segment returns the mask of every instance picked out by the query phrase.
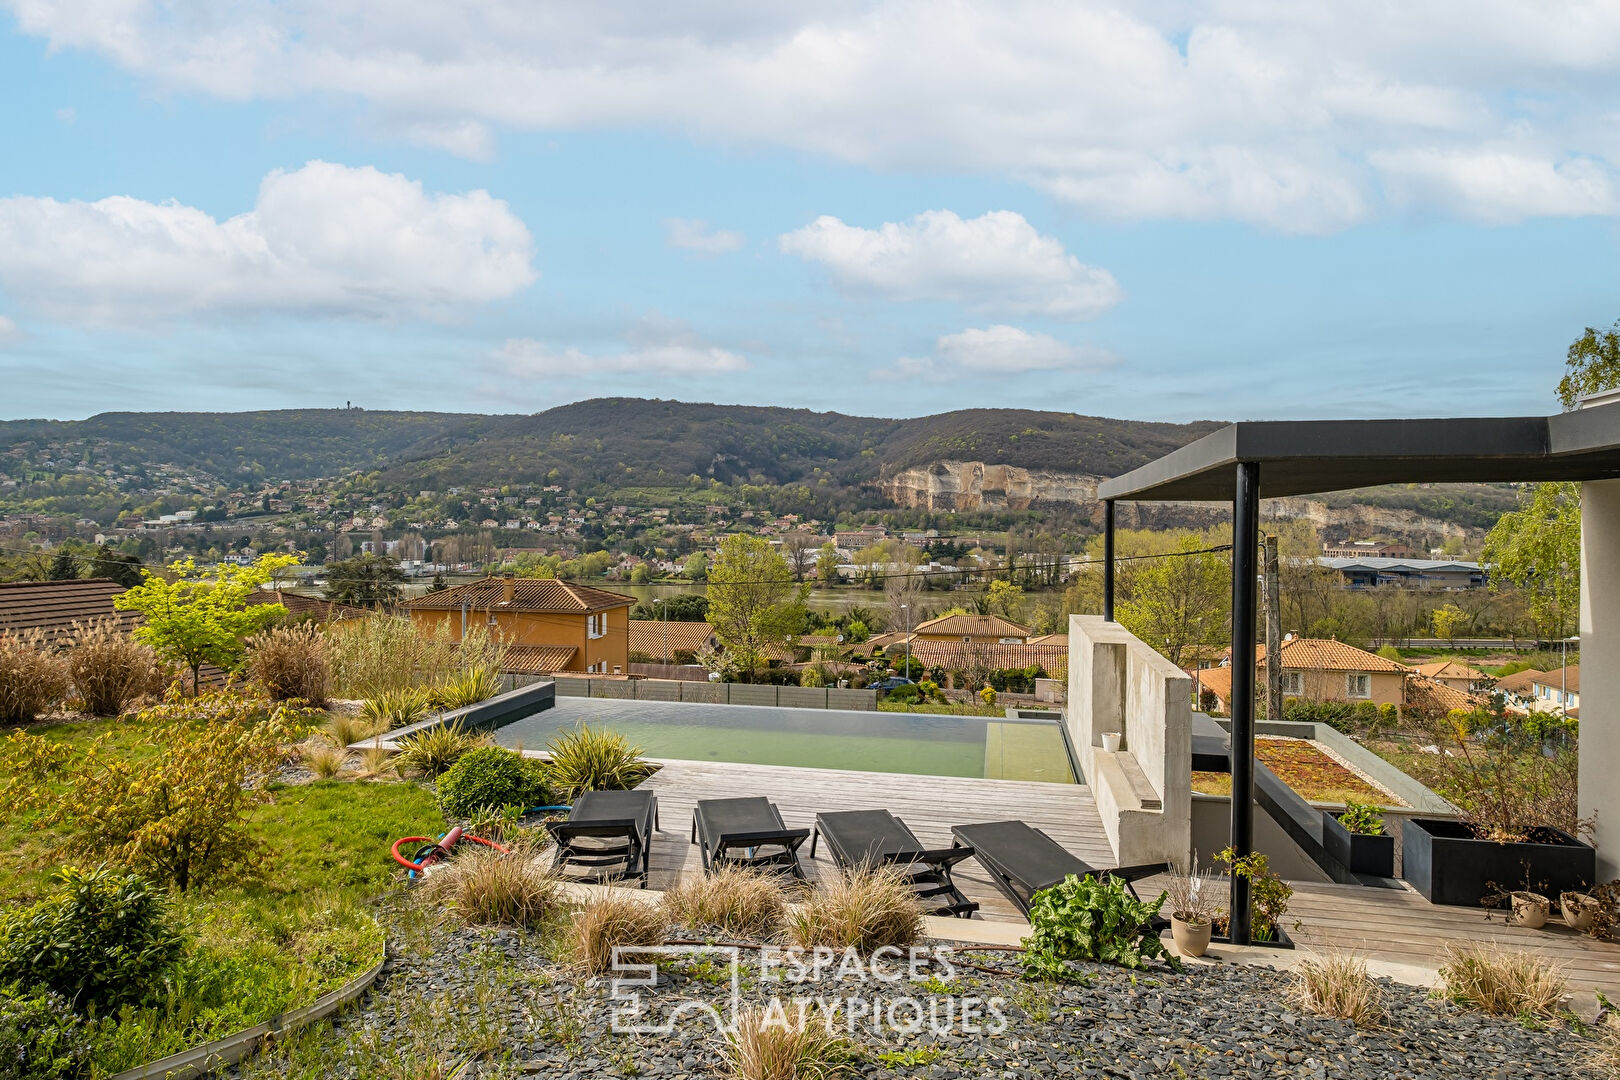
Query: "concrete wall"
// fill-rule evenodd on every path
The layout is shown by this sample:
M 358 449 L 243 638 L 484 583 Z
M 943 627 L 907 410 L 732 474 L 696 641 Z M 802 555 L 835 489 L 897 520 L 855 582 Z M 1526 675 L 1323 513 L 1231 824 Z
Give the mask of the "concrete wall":
M 1620 763 L 1620 480 L 1610 479 L 1582 484 L 1582 542 L 1580 615 L 1582 694 L 1579 767 L 1580 811 L 1583 817 L 1595 817 L 1599 881 L 1620 877 L 1620 785 L 1614 782 L 1615 769 Z
M 1110 843 L 1121 865 L 1161 861 L 1184 862 L 1191 849 L 1191 679 L 1185 673 L 1120 626 L 1096 616 L 1071 615 L 1067 727 L 1084 780 L 1092 790 Z M 1119 731 L 1123 737 L 1120 752 L 1110 754 L 1102 747 L 1102 734 Z

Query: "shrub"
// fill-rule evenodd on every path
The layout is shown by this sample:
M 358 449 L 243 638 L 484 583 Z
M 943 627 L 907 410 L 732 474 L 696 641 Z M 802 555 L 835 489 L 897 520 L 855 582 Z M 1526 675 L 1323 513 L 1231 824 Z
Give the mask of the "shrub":
M 79 1075 L 90 1050 L 90 1043 L 79 1020 L 62 995 L 46 990 L 26 990 L 0 987 L 0 1080 L 65 1080 Z
M 798 1024 L 788 1023 L 764 1009 L 749 1009 L 739 1014 L 733 1031 L 728 1035 L 724 1053 L 729 1076 L 737 1080 L 822 1080 L 851 1070 L 849 1064 L 853 1051 L 847 1040 L 833 1034 L 830 1025 L 815 1017 Z
M 754 936 L 769 936 L 782 925 L 786 911 L 786 890 L 780 876 L 743 867 L 725 866 L 711 874 L 686 878 L 664 894 L 664 905 L 669 921 L 697 930 L 713 926 L 730 933 Z
M 1216 859 L 1226 865 L 1231 873 L 1248 879 L 1250 884 L 1251 929 L 1253 939 L 1261 941 L 1277 941 L 1281 920 L 1286 913 L 1293 891 L 1276 873 L 1270 870 L 1268 857 L 1258 851 L 1237 859 L 1234 848 L 1228 847 L 1216 854 Z M 1218 919 L 1215 924 L 1218 932 L 1227 933 L 1228 922 L 1224 919 Z
M 300 745 L 299 752 L 301 757 L 318 779 L 332 779 L 341 772 L 347 758 L 345 747 L 335 745 L 325 737 L 316 736 Z
M 1442 993 L 1447 999 L 1494 1015 L 1551 1018 L 1558 1015 L 1567 987 L 1565 979 L 1549 962 L 1533 954 L 1477 945 L 1463 946 L 1453 944 L 1447 946 L 1439 972 L 1442 982 Z
M 800 905 L 787 911 L 784 930 L 791 943 L 801 948 L 810 949 L 823 946 L 839 950 L 854 948 L 863 955 L 888 946 L 907 948 L 923 938 L 923 909 L 908 881 L 893 867 L 840 873 L 811 892 Z
M 100 1013 L 143 997 L 181 955 L 182 939 L 170 919 L 165 896 L 137 874 L 121 875 L 105 867 L 87 872 L 65 866 L 53 876 L 62 889 L 30 907 L 13 909 L 0 918 L 0 984 L 13 981 L 44 988 L 64 996 L 75 1011 L 94 1009 Z
M 5 742 L 0 758 L 0 776 L 10 776 L 3 792 L 20 808 L 39 812 L 38 825 L 66 828 L 88 855 L 120 863 L 183 891 L 206 878 L 248 874 L 256 870 L 263 846 L 250 832 L 244 819 L 260 788 L 284 759 L 281 745 L 307 714 L 280 706 L 267 714 L 261 702 L 227 695 L 207 695 L 146 709 L 131 720 L 153 751 L 136 759 L 110 743 L 115 733 L 106 732 L 84 749 L 18 731 Z
M 326 636 L 313 624 L 276 627 L 262 632 L 246 640 L 249 651 L 248 670 L 251 678 L 260 685 L 273 700 L 301 699 L 315 706 L 324 705 L 328 698 L 331 681 L 331 668 Z
M 440 804 L 448 818 L 466 819 L 481 807 L 515 804 L 525 807 L 547 804 L 549 800 L 541 766 L 510 750 L 495 746 L 485 746 L 466 751 L 439 778 L 437 788 Z
M 475 667 L 458 673 L 430 690 L 429 697 L 433 705 L 441 709 L 452 710 L 468 707 L 495 696 L 501 692 L 501 681 L 499 671 L 488 667 Z
M 1383 819 L 1375 807 L 1349 799 L 1346 804 L 1346 810 L 1338 816 L 1339 823 L 1349 832 L 1356 835 L 1377 836 L 1383 832 Z
M 1079 878 L 1071 874 L 1061 884 L 1036 892 L 1030 906 L 1031 935 L 1025 939 L 1023 965 L 1025 976 L 1058 981 L 1074 979 L 1070 961 L 1106 962 L 1134 969 L 1145 968 L 1149 959 L 1160 959 L 1179 970 L 1179 961 L 1168 953 L 1151 924 L 1167 897 L 1163 894 L 1152 902 L 1139 901 L 1130 894 L 1125 883 L 1111 876 Z
M 432 707 L 431 694 L 423 688 L 409 687 L 403 689 L 379 692 L 363 701 L 361 717 L 374 728 L 389 730 L 413 724 L 425 718 Z
M 557 880 L 532 860 L 516 853 L 503 853 L 480 846 L 456 856 L 452 861 L 428 874 L 424 883 L 424 895 L 445 905 L 465 923 L 472 925 L 501 925 L 529 927 L 541 924 L 556 907 L 559 895 Z
M 16 633 L 0 633 L 0 722 L 27 723 L 59 701 L 67 694 L 70 684 L 67 666 L 47 645 L 42 630 L 36 628 Z
M 582 726 L 576 731 L 559 733 L 547 747 L 548 759 L 546 773 L 550 786 L 560 798 L 571 800 L 586 791 L 609 790 L 626 790 L 634 787 L 656 771 L 656 767 L 643 759 L 639 748 L 631 745 L 619 734 Z
M 645 946 L 662 944 L 667 926 L 661 909 L 626 893 L 616 891 L 596 895 L 577 912 L 571 924 L 567 945 L 572 962 L 588 975 L 599 975 L 611 967 L 613 949 L 618 946 Z
M 333 741 L 340 746 L 349 747 L 376 734 L 377 728 L 362 716 L 337 713 L 329 718 L 326 729 Z
M 342 632 L 331 635 L 329 644 L 334 687 L 347 697 L 369 698 L 392 691 L 431 686 L 447 682 L 457 673 L 482 668 L 497 672 L 502 668 L 507 647 L 483 626 L 473 626 L 457 641 L 448 622 L 439 623 L 431 630 L 424 630 L 407 617 L 377 615 L 346 624 Z
M 888 691 L 885 695 L 885 700 L 892 703 L 907 704 L 913 704 L 921 701 L 922 695 L 919 687 L 914 684 L 903 684 Z
M 1465 820 L 1484 838 L 1500 841 L 1521 841 L 1536 826 L 1553 826 L 1575 835 L 1589 832 L 1592 822 L 1579 816 L 1577 751 L 1573 743 L 1577 722 L 1548 713 L 1508 714 L 1498 696 L 1485 708 L 1450 713 L 1443 726 L 1443 737 L 1450 745 L 1449 752 L 1435 760 L 1447 773 L 1437 790 L 1464 810 Z
M 1319 958 L 1305 959 L 1296 971 L 1293 995 L 1300 1008 L 1307 1012 L 1349 1021 L 1358 1026 L 1372 1025 L 1383 1015 L 1382 992 L 1378 984 L 1369 976 L 1365 961 L 1347 954 L 1328 954 Z
M 74 623 L 74 643 L 67 657 L 68 672 L 73 685 L 84 704 L 85 711 L 98 716 L 117 716 L 152 687 L 157 669 L 156 655 L 149 647 L 137 641 L 110 619 L 100 619 L 84 624 Z
M 394 760 L 396 768 L 402 772 L 415 772 L 431 778 L 437 777 L 447 770 L 465 753 L 488 743 L 488 734 L 467 730 L 459 721 L 427 728 L 399 741 L 399 752 Z
M 820 671 L 813 667 L 807 667 L 800 672 L 799 685 L 803 687 L 818 688 L 825 685 L 825 681 Z

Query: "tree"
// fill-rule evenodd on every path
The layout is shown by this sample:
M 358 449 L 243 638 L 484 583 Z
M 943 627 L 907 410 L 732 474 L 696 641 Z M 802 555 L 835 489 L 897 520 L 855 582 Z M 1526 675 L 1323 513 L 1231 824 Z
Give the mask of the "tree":
M 63 581 L 76 579 L 79 575 L 77 561 L 68 549 L 64 547 L 58 550 L 50 565 L 47 577 L 48 581 Z
M 1188 534 L 1182 537 L 1174 550 L 1163 557 L 1138 561 L 1132 577 L 1130 597 L 1115 606 L 1118 621 L 1152 648 L 1159 649 L 1173 663 L 1180 667 L 1184 652 L 1192 646 L 1218 643 L 1227 633 L 1231 588 L 1227 560 L 1217 553 L 1198 553 L 1209 545 L 1202 535 Z
M 232 671 L 240 665 L 245 649 L 244 640 L 288 613 L 283 604 L 248 604 L 249 599 L 278 567 L 298 562 L 296 555 L 264 555 L 248 566 L 225 565 L 210 573 L 200 571 L 192 558 L 174 562 L 168 569 L 169 577 L 147 572 L 142 582 L 114 598 L 115 609 L 139 612 L 144 622 L 133 631 L 134 637 L 153 648 L 160 656 L 190 669 L 194 695 L 198 689 L 200 667 L 207 663 Z
M 448 587 L 444 576 L 442 572 L 436 572 L 426 592 L 435 592 L 442 591 Z
M 1007 620 L 1016 622 L 1020 619 L 1024 602 L 1024 593 L 1022 587 L 1003 580 L 991 581 L 986 594 L 986 602 L 993 613 Z
M 723 539 L 708 576 L 708 619 L 731 664 L 750 678 L 765 665 L 768 646 L 792 646 L 804 618 L 803 605 L 809 591 L 808 584 L 794 584 L 788 563 L 761 538 L 736 533 Z
M 1454 603 L 1446 603 L 1432 612 L 1431 619 L 1434 635 L 1438 638 L 1454 643 L 1459 631 L 1468 623 L 1468 614 Z
M 685 560 L 682 571 L 683 575 L 692 581 L 702 581 L 707 580 L 710 573 L 709 558 L 705 552 L 694 552 Z
M 802 531 L 792 531 L 782 537 L 782 551 L 796 581 L 803 582 L 810 571 L 817 563 L 815 538 L 813 534 Z
M 839 558 L 835 545 L 829 541 L 821 545 L 817 553 L 815 564 L 816 575 L 820 584 L 824 587 L 830 587 L 838 583 L 839 575 Z
M 126 589 L 139 584 L 142 580 L 143 572 L 140 558 L 115 551 L 109 545 L 103 544 L 98 550 L 92 564 L 92 576 L 109 579 Z
M 917 602 L 924 588 L 924 578 L 915 571 L 923 556 L 918 549 L 906 544 L 895 542 L 882 545 L 888 550 L 888 568 L 882 581 L 888 612 L 888 625 L 891 630 L 899 630 L 922 621 Z
M 1566 637 L 1578 608 L 1580 585 L 1580 494 L 1578 485 L 1569 482 L 1543 483 L 1521 494 L 1520 508 L 1503 515 L 1487 536 L 1481 560 L 1490 567 L 1490 587 L 1494 592 L 1510 585 L 1523 591 L 1528 598 L 1531 619 L 1540 638 L 1551 639 Z
M 353 558 L 326 564 L 327 583 L 322 592 L 328 599 L 345 603 L 373 605 L 382 601 L 398 599 L 401 594 L 399 585 L 407 579 L 396 560 L 386 555 L 363 553 Z
M 1566 358 L 1566 373 L 1558 385 L 1558 396 L 1565 409 L 1573 409 L 1580 397 L 1620 386 L 1620 319 L 1610 329 L 1602 331 L 1589 327 L 1569 347 Z

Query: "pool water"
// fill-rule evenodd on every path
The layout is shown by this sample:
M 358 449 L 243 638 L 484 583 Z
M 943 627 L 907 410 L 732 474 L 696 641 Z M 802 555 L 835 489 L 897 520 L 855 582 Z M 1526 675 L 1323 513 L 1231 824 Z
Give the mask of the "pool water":
M 1058 723 L 1048 719 L 1025 720 L 921 714 L 560 697 L 552 707 L 496 729 L 492 734 L 502 746 L 541 751 L 556 734 L 585 724 L 618 732 L 650 758 L 731 762 L 913 774 L 1075 783 L 1069 757 Z

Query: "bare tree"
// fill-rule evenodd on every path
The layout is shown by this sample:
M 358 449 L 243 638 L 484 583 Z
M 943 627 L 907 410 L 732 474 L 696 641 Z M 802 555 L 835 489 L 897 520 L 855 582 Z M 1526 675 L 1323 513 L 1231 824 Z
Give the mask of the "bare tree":
M 815 568 L 819 546 L 819 538 L 811 533 L 800 530 L 786 533 L 782 539 L 782 552 L 797 582 L 804 582 L 808 574 Z

